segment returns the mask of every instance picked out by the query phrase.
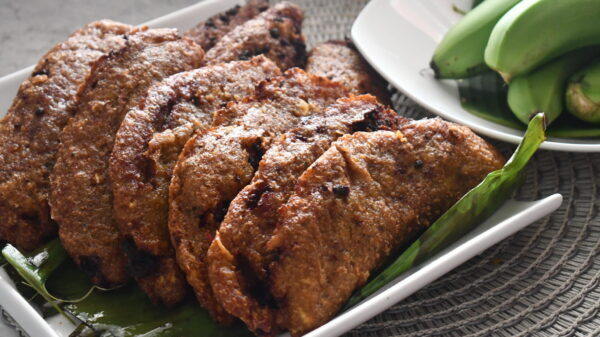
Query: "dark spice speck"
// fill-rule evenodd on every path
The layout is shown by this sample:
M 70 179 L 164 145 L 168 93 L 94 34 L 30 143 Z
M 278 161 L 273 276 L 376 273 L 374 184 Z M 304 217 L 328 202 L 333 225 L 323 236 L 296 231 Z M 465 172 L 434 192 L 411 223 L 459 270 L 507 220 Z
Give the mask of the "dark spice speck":
M 270 45 L 266 45 L 261 48 L 259 48 L 255 51 L 254 55 L 266 54 L 269 53 L 270 49 L 271 49 Z
M 236 6 L 228 10 L 227 10 L 225 14 L 229 16 L 232 16 L 237 14 L 240 8 L 239 4 L 238 6 L 237 4 Z
M 197 107 L 199 107 L 201 104 L 200 100 L 198 96 L 193 96 L 192 100 L 193 104 Z
M 44 113 L 44 109 L 39 107 L 35 110 L 35 115 L 38 116 L 42 116 Z
M 316 128 L 316 132 L 320 134 L 322 134 L 326 133 L 327 129 L 327 128 L 321 125 L 320 125 Z
M 347 197 L 349 194 L 350 190 L 348 186 L 340 185 L 335 185 L 333 188 L 333 193 L 337 196 L 335 197 L 343 198 Z
M 424 163 L 422 160 L 416 160 L 414 164 L 414 167 L 418 169 L 419 168 L 423 167 Z
M 280 37 L 280 33 L 279 29 L 275 27 L 270 29 L 269 32 L 272 38 L 277 39 Z
M 37 76 L 44 75 L 48 76 L 49 75 L 49 71 L 47 69 L 43 69 L 33 73 L 32 76 Z
M 246 206 L 251 209 L 254 209 L 259 206 L 259 203 L 263 195 L 270 192 L 271 190 L 270 186 L 266 185 L 267 186 L 262 186 L 253 191 L 247 198 L 246 201 Z
M 262 147 L 262 139 L 258 138 L 246 149 L 248 152 L 249 157 L 248 159 L 249 163 L 253 168 L 256 171 L 258 168 L 260 162 L 264 153 L 264 149 Z

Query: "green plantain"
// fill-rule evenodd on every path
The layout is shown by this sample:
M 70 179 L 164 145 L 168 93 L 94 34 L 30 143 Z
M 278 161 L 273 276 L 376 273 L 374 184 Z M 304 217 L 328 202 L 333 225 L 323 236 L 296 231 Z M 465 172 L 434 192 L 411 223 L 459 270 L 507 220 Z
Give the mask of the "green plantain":
M 465 15 L 464 18 L 449 30 L 435 50 L 430 66 L 434 71 L 437 78 L 463 78 L 475 75 L 487 69 L 484 59 L 484 51 L 489 37 L 494 26 L 503 14 L 521 0 L 487 0 L 480 4 Z
M 499 72 L 507 83 L 517 76 L 527 73 L 548 61 L 560 55 L 581 47 L 600 43 L 600 1 L 596 0 L 524 0 L 508 11 L 498 22 L 491 33 L 485 52 L 485 62 L 493 69 Z
M 579 71 L 570 78 L 566 93 L 566 102 L 567 108 L 572 115 L 582 120 L 593 123 L 600 123 L 600 58 L 587 67 Z
M 528 124 L 530 117 L 540 112 L 545 112 L 548 124 L 553 121 L 564 111 L 564 94 L 567 79 L 575 72 L 600 55 L 600 47 L 585 47 L 566 54 L 538 68 L 527 74 L 516 77 L 509 85 L 508 90 L 508 105 L 518 119 L 523 123 Z

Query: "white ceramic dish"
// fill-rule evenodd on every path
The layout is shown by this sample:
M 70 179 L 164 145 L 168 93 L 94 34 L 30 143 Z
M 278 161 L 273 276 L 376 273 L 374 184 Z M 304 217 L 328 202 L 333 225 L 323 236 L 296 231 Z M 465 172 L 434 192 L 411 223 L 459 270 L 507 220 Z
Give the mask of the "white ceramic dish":
M 497 124 L 469 113 L 462 108 L 459 100 L 457 84 L 454 80 L 436 80 L 428 67 L 435 48 L 448 29 L 463 17 L 452 6 L 469 10 L 472 0 L 372 0 L 363 10 L 357 18 L 352 28 L 351 35 L 357 47 L 374 68 L 378 71 L 396 88 L 430 111 L 444 118 L 470 127 L 478 133 L 507 142 L 518 143 L 523 135 L 522 131 Z M 572 139 L 551 137 L 542 145 L 543 149 L 580 152 L 593 152 L 600 151 L 600 139 Z
M 488 220 L 471 233 L 429 261 L 392 282 L 384 289 L 373 295 L 351 310 L 340 315 L 328 323 L 307 335 L 314 337 L 322 337 L 342 334 L 386 309 L 395 303 L 408 296 L 449 271 L 503 239 L 558 208 L 563 200 L 559 193 L 544 199 L 532 202 L 522 202 L 510 201 L 505 204 Z M 75 327 L 65 319 L 58 315 L 45 320 L 36 311 L 16 290 L 13 283 L 0 267 L 0 304 L 19 324 L 31 337 L 67 337 Z M 236 4 L 240 0 L 209 0 L 146 23 L 152 27 L 176 27 L 180 29 L 186 29 L 212 14 L 226 9 Z M 19 85 L 31 71 L 31 67 L 0 79 L 0 111 L 6 111 Z

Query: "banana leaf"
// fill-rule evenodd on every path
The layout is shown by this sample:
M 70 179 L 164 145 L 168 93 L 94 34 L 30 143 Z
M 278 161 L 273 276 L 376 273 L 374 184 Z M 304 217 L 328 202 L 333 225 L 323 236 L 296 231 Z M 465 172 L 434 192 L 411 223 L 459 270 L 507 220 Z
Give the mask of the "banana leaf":
M 55 305 L 55 309 L 80 325 L 70 337 L 107 336 L 143 336 L 147 337 L 158 336 L 164 337 L 195 336 L 222 337 L 253 336 L 241 323 L 231 327 L 224 328 L 213 322 L 206 311 L 199 307 L 192 294 L 186 302 L 172 309 L 151 303 L 144 293 L 133 283 L 111 291 L 94 288 L 87 278 L 71 261 L 58 240 L 53 240 L 41 250 L 26 256 L 10 245 L 5 246 L 2 253 L 27 284 L 36 290 L 46 301 Z
M 38 293 L 60 313 L 64 314 L 63 310 L 56 298 L 49 294 L 45 284 L 49 276 L 59 265 L 63 263 L 67 256 L 65 251 L 57 240 L 55 240 L 33 253 L 29 256 L 25 256 L 18 251 L 14 246 L 7 244 L 2 250 L 2 255 L 10 265 L 12 265 L 25 282 Z
M 524 130 L 526 126 L 518 120 L 513 114 L 508 105 L 506 97 L 507 95 L 507 87 L 501 77 L 495 72 L 490 71 L 465 79 L 458 80 L 458 86 L 461 104 L 465 110 L 477 116 L 508 127 Z
M 492 172 L 478 185 L 466 194 L 437 220 L 392 263 L 350 298 L 344 309 L 349 309 L 381 288 L 405 272 L 430 258 L 473 229 L 488 217 L 506 201 L 524 178 L 526 165 L 544 140 L 545 119 L 544 115 L 540 113 L 531 120 L 523 139 L 518 147 L 502 169 Z
M 7 262 L 3 255 L 1 253 L 0 256 L 0 266 L 1 266 L 7 263 Z M 2 251 L 6 245 L 6 242 L 0 241 L 0 251 Z
M 458 85 L 461 104 L 464 109 L 469 112 L 480 117 L 505 126 L 521 130 L 525 130 L 525 125 L 514 116 L 507 103 L 507 88 L 500 76 L 492 70 L 470 78 L 458 80 Z M 565 110 L 554 122 L 547 127 L 546 134 L 551 137 L 572 138 L 585 138 L 600 137 L 600 126 L 580 121 Z
M 472 8 L 475 8 L 476 7 L 484 1 L 485 0 L 474 0 L 472 4 Z

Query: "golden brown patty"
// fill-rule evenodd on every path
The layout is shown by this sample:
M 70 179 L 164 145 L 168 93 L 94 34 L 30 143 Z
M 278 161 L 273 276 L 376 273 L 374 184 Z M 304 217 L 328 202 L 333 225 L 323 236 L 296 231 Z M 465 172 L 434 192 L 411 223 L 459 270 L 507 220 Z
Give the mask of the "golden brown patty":
M 24 251 L 30 251 L 40 246 L 46 240 L 56 235 L 56 224 L 51 221 L 48 203 L 49 183 L 49 175 L 54 165 L 58 142 L 59 134 L 71 116 L 75 113 L 77 93 L 88 75 L 93 63 L 106 53 L 121 48 L 125 43 L 123 36 L 131 30 L 131 26 L 107 20 L 90 23 L 74 33 L 65 41 L 58 44 L 45 54 L 36 66 L 29 78 L 22 83 L 16 96 L 6 115 L 0 123 L 0 240 L 8 241 Z
M 230 103 L 227 108 L 217 112 L 213 123 L 215 127 L 198 133 L 187 142 L 175 168 L 170 188 L 169 228 L 179 263 L 202 305 L 207 308 L 215 319 L 221 322 L 229 322 L 231 318 L 214 298 L 207 279 L 205 258 L 206 252 L 230 202 L 252 177 L 262 154 L 277 136 L 299 124 L 301 120 L 319 112 L 338 98 L 346 95 L 347 91 L 343 86 L 322 78 L 309 75 L 299 69 L 290 69 L 282 76 L 260 84 L 255 94 L 236 104 Z
M 130 269 L 143 289 L 153 300 L 172 305 L 182 300 L 186 291 L 186 280 L 176 264 L 174 251 L 171 245 L 167 224 L 168 218 L 168 190 L 173 168 L 184 144 L 196 129 L 202 129 L 210 125 L 214 111 L 232 101 L 236 101 L 253 93 L 256 85 L 262 80 L 281 75 L 279 68 L 270 60 L 261 55 L 247 61 L 238 61 L 206 67 L 173 75 L 150 88 L 138 107 L 133 108 L 126 116 L 117 134 L 110 162 L 110 177 L 112 182 L 114 201 L 114 213 L 125 243 Z
M 380 266 L 391 252 L 427 227 L 471 188 L 478 184 L 490 171 L 500 168 L 504 160 L 493 147 L 464 127 L 437 119 L 430 119 L 403 124 L 398 131 L 360 132 L 340 138 L 300 176 L 294 192 L 279 212 L 279 221 L 267 245 L 268 253 L 274 257 L 267 268 L 268 282 L 244 283 L 260 307 L 248 307 L 245 321 L 252 330 L 260 334 L 273 335 L 288 329 L 293 336 L 298 336 L 319 326 L 331 318 L 355 290 L 366 282 L 372 270 Z M 211 274 L 227 275 L 230 271 L 231 278 L 217 281 L 235 283 L 235 270 L 227 270 L 233 261 L 227 261 L 227 250 L 220 260 L 211 260 L 210 268 Z M 212 284 L 219 298 L 239 295 L 235 293 L 218 293 L 226 287 L 216 287 L 217 283 Z M 217 238 L 210 250 L 222 247 Z M 245 279 L 253 279 L 250 272 Z
M 210 265 L 214 259 L 219 267 L 209 273 L 211 284 L 219 301 L 227 311 L 245 321 L 251 321 L 255 328 L 265 325 L 253 319 L 261 310 L 264 299 L 254 297 L 248 284 L 268 282 L 267 268 L 274 258 L 266 247 L 267 240 L 272 236 L 279 218 L 277 212 L 293 192 L 298 178 L 336 139 L 346 134 L 358 131 L 394 130 L 407 120 L 379 104 L 374 96 L 365 95 L 349 98 L 343 98 L 331 105 L 320 114 L 313 115 L 296 128 L 289 131 L 278 138 L 262 158 L 260 165 L 251 182 L 233 200 L 226 215 L 210 248 L 207 261 Z
M 114 220 L 111 187 L 108 175 L 108 159 L 113 147 L 115 135 L 126 113 L 138 103 L 151 85 L 172 74 L 195 68 L 202 62 L 203 50 L 188 38 L 181 39 L 174 29 L 154 29 L 130 35 L 125 47 L 99 60 L 95 65 L 82 93 L 78 112 L 64 129 L 61 135 L 57 160 L 51 179 L 52 188 L 50 198 L 53 219 L 59 224 L 59 235 L 65 248 L 80 267 L 91 276 L 94 283 L 107 287 L 123 283 L 128 279 L 125 270 L 125 258 L 119 244 L 119 234 Z
M 246 60 L 256 55 L 263 54 L 274 61 L 283 70 L 296 66 L 300 67 L 304 65 L 306 55 L 304 38 L 301 33 L 301 26 L 303 19 L 303 14 L 300 8 L 294 4 L 287 2 L 282 2 L 265 11 L 255 18 L 236 27 L 224 36 L 207 52 L 205 62 L 209 64 L 221 63 L 236 60 Z
M 205 21 L 200 23 L 191 29 L 182 34 L 191 38 L 206 51 L 213 47 L 222 37 L 234 28 L 257 16 L 260 13 L 268 9 L 269 5 L 267 0 L 249 0 L 246 5 L 242 6 L 238 5 L 222 13 L 216 14 Z
M 369 93 L 375 95 L 381 103 L 386 105 L 391 106 L 391 98 L 389 90 L 387 90 L 387 83 L 363 58 L 350 41 L 345 40 L 329 41 L 321 43 L 312 48 L 308 55 L 306 66 L 306 72 L 328 78 L 333 81 L 339 82 L 345 84 L 354 94 L 362 94 Z

